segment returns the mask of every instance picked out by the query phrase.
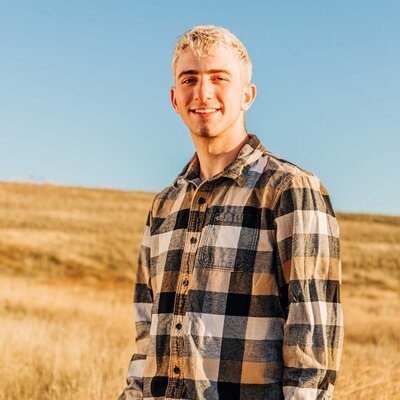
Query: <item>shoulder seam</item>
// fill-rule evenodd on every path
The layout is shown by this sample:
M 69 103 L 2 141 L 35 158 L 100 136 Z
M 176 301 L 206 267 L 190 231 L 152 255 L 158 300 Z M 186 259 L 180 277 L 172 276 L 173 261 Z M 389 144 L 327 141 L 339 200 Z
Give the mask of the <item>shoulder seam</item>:
M 281 185 L 280 188 L 277 189 L 277 193 L 276 193 L 271 205 L 272 209 L 275 209 L 276 204 L 278 201 L 278 200 L 282 193 L 293 179 L 296 175 L 292 174 L 289 174 L 285 179 Z

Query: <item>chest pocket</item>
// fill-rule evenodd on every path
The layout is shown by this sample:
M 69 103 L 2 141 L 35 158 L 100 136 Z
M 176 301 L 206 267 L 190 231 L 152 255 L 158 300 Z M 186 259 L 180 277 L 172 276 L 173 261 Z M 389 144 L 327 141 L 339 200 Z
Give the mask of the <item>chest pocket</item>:
M 253 269 L 257 249 L 259 234 L 259 221 L 260 219 L 259 210 L 255 210 L 251 212 L 215 212 L 211 215 L 209 224 L 205 226 L 200 240 L 198 253 L 198 267 L 208 269 L 219 269 L 235 271 L 247 271 Z

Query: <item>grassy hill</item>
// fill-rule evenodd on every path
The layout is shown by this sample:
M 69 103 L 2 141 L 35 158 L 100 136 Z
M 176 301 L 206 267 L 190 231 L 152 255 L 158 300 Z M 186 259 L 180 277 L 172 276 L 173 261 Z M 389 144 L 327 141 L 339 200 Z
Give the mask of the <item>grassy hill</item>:
M 133 351 L 133 323 L 131 317 L 131 290 L 138 250 L 148 209 L 154 193 L 122 191 L 21 183 L 0 182 L 0 349 L 4 362 L 0 364 L 0 373 L 3 380 L 0 390 L 0 400 L 13 398 L 18 399 L 107 400 L 117 397 L 124 384 L 124 377 L 130 356 Z M 338 213 L 341 236 L 343 279 L 342 301 L 345 314 L 345 344 L 340 375 L 334 398 L 342 400 L 393 399 L 400 394 L 400 217 Z
M 35 276 L 66 277 L 108 280 L 118 280 L 131 279 L 133 275 L 133 268 L 144 227 L 147 212 L 154 194 L 141 192 L 130 192 L 101 189 L 92 189 L 46 185 L 12 183 L 0 182 L 0 262 L 1 270 L 13 274 Z

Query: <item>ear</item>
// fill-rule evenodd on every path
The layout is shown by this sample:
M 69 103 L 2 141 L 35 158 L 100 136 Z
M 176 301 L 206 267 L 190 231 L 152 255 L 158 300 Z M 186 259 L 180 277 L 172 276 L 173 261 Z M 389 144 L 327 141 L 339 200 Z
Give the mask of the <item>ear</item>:
M 242 109 L 243 111 L 247 111 L 249 109 L 253 102 L 257 94 L 256 85 L 251 83 L 247 85 L 246 85 L 243 90 Z
M 170 97 L 171 103 L 174 109 L 177 114 L 180 114 L 176 100 L 176 91 L 175 87 L 171 87 L 170 92 Z

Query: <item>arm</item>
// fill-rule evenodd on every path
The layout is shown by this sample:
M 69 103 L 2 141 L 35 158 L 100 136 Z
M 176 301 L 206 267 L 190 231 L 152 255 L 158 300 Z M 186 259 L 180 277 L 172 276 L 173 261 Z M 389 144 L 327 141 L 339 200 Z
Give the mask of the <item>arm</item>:
M 284 363 L 283 376 L 283 391 L 285 400 L 324 400 L 331 399 L 339 368 L 343 341 L 343 316 L 340 301 L 341 267 L 340 259 L 339 228 L 326 190 L 316 176 L 292 176 L 284 184 L 274 206 L 274 218 L 276 229 L 276 253 L 280 288 L 287 317 L 284 327 L 283 358 Z
M 151 312 L 153 300 L 153 294 L 150 281 L 150 231 L 151 211 L 149 211 L 142 241 L 139 251 L 138 264 L 134 294 L 133 306 L 136 331 L 136 353 L 132 356 L 127 375 L 127 386 L 117 400 L 130 400 L 143 398 L 143 380 L 144 366 L 146 358 L 149 339 L 151 320 Z

